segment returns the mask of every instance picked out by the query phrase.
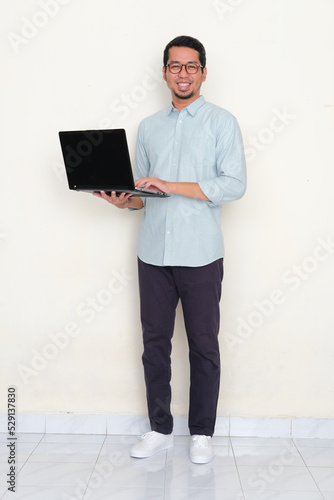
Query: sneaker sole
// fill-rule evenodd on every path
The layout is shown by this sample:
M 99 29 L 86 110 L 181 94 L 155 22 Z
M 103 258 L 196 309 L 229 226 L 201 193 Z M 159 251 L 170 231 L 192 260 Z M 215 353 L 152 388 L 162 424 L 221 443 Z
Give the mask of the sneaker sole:
M 155 450 L 148 454 L 149 453 L 132 452 L 131 450 L 130 455 L 133 458 L 149 458 L 162 451 L 164 451 L 173 447 L 175 443 L 171 443 L 167 445 L 156 450 Z
M 205 464 L 209 463 L 213 460 L 214 456 L 213 454 L 212 456 L 208 457 L 197 457 L 199 458 L 193 457 L 190 456 L 190 458 L 191 462 L 195 464 Z

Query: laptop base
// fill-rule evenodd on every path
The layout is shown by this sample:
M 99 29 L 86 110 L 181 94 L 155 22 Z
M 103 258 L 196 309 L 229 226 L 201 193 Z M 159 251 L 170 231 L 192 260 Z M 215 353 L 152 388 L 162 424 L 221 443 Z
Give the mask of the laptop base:
M 130 194 L 135 197 L 152 197 L 165 198 L 170 196 L 169 194 L 165 193 L 161 193 L 154 191 L 150 192 L 149 190 L 119 190 L 119 191 L 115 189 L 116 190 L 103 190 L 107 195 L 111 197 L 111 191 L 116 192 L 116 196 L 118 196 L 123 193 Z M 75 190 L 80 192 L 91 193 L 100 193 L 102 190 L 95 189 L 85 188 L 76 188 Z

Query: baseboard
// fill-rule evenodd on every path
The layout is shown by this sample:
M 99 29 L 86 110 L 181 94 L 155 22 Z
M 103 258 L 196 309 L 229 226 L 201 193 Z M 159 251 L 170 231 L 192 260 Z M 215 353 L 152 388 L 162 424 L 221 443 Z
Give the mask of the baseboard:
M 67 414 L 23 414 L 17 415 L 16 426 L 16 433 L 81 434 L 140 435 L 150 430 L 147 417 L 134 415 L 99 415 Z M 229 417 L 217 417 L 215 436 L 266 437 L 326 438 L 334 440 L 334 419 L 294 418 L 253 418 L 229 416 Z M 186 417 L 174 417 L 174 435 L 189 435 Z M 0 433 L 7 433 L 7 419 L 6 414 L 0 414 Z

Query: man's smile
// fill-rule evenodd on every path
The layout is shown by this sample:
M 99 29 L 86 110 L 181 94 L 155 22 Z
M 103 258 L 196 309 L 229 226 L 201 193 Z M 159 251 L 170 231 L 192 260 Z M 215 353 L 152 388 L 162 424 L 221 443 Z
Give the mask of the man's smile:
M 178 89 L 182 91 L 185 91 L 189 89 L 191 85 L 191 82 L 182 81 L 178 81 L 180 82 L 177 82 Z

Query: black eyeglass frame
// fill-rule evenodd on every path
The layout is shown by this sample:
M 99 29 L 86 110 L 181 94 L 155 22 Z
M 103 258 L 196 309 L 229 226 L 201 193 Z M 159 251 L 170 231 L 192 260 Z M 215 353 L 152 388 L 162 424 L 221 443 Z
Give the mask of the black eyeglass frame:
M 178 74 L 182 71 L 182 67 L 184 66 L 188 74 L 197 74 L 199 68 L 203 68 L 204 66 L 196 62 L 190 62 L 185 64 L 177 63 L 179 62 L 175 62 L 167 64 L 166 63 L 166 68 L 172 66 L 170 65 L 179 66 L 179 71 L 175 72 L 171 71 L 170 67 L 169 69 L 172 74 Z M 187 68 L 188 65 L 197 66 L 197 69 L 195 73 L 190 73 Z

